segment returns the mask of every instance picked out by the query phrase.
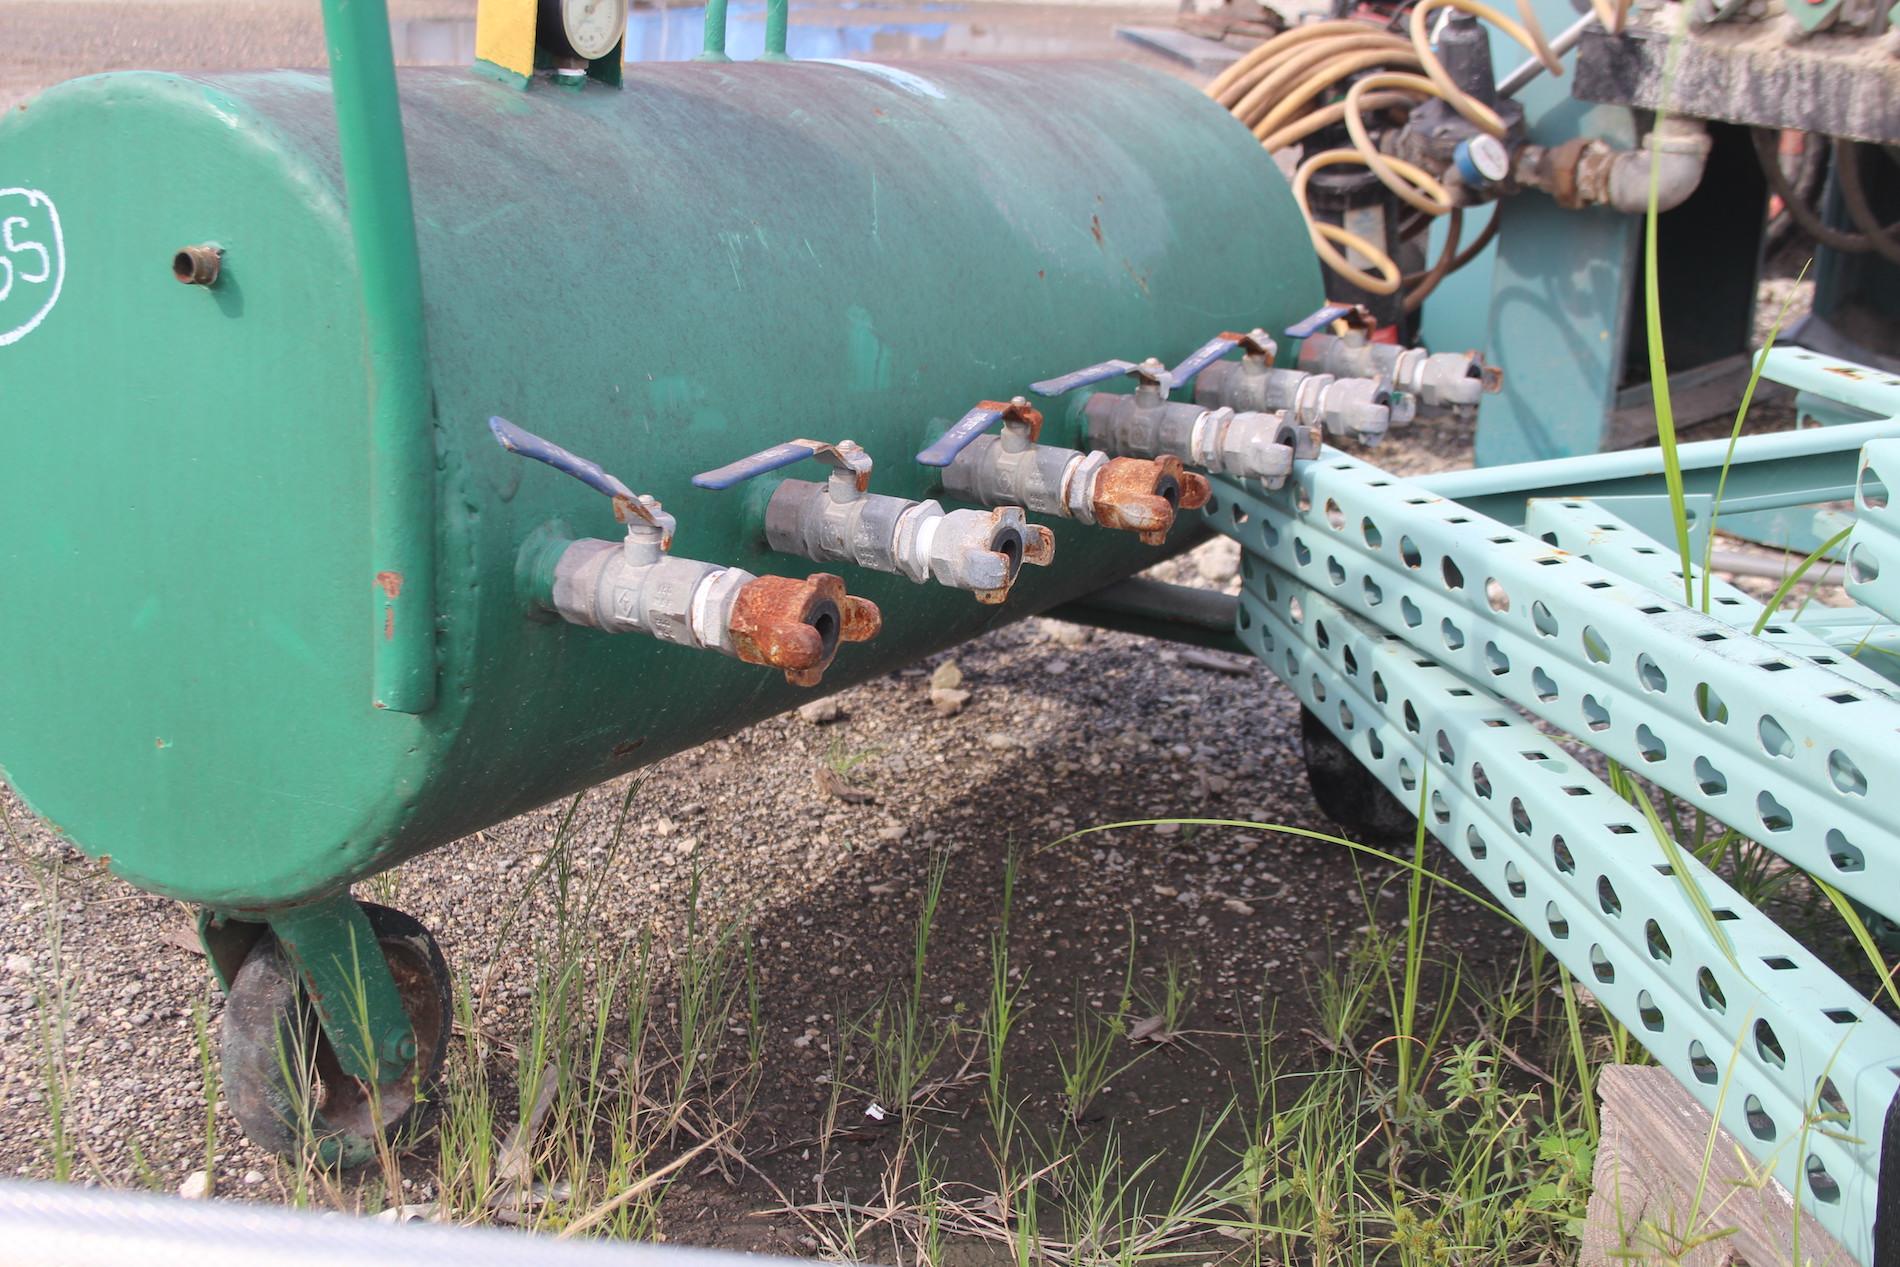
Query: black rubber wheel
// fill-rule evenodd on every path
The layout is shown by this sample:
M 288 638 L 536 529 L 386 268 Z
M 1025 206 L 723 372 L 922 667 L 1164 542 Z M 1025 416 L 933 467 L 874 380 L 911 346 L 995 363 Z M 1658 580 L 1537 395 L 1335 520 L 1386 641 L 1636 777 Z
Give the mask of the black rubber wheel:
M 1314 713 L 1303 707 L 1300 714 L 1304 763 L 1311 791 L 1322 812 L 1342 829 L 1342 834 L 1362 844 L 1385 846 L 1410 843 L 1416 838 L 1417 816 L 1392 795 Z
M 221 1068 L 226 1098 L 250 1141 L 291 1159 L 313 1158 L 326 1166 L 358 1167 L 379 1155 L 379 1138 L 400 1151 L 422 1136 L 433 1123 L 438 1106 L 436 1095 L 452 1025 L 451 975 L 437 942 L 422 924 L 402 912 L 366 902 L 360 904 L 385 955 L 415 1033 L 417 1057 L 407 1071 L 373 1090 L 343 1072 L 301 982 L 273 938 L 266 936 L 253 948 L 234 978 L 223 1011 L 220 1035 Z

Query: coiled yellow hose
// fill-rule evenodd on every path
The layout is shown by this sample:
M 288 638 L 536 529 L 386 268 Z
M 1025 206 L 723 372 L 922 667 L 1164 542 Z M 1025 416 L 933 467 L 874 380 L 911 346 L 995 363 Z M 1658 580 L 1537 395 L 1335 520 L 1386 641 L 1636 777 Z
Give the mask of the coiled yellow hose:
M 1427 217 L 1456 213 L 1450 192 L 1429 171 L 1378 150 L 1365 113 L 1405 107 L 1436 96 L 1482 131 L 1501 138 L 1507 127 L 1496 111 L 1457 87 L 1432 49 L 1428 18 L 1440 9 L 1458 9 L 1492 24 L 1533 55 L 1555 76 L 1563 71 L 1526 0 L 1515 0 L 1521 22 L 1482 0 L 1419 0 L 1409 17 L 1407 38 L 1360 20 L 1333 19 L 1293 28 L 1263 42 L 1219 75 L 1205 90 L 1252 130 L 1267 151 L 1279 151 L 1343 120 L 1353 145 L 1305 158 L 1294 175 L 1294 193 L 1308 224 L 1315 251 L 1338 275 L 1374 294 L 1393 294 L 1409 281 L 1418 283 L 1417 302 L 1408 294 L 1407 309 L 1411 311 L 1442 278 L 1475 255 L 1476 249 L 1458 250 L 1457 218 L 1437 263 L 1414 279 L 1406 279 L 1385 248 L 1339 226 L 1313 220 L 1306 196 L 1312 173 L 1327 167 L 1353 163 L 1366 166 L 1402 201 Z M 1382 71 L 1355 82 L 1342 101 L 1315 107 L 1315 102 L 1348 78 L 1374 68 Z M 1627 0 L 1591 0 L 1601 22 L 1619 25 Z M 1367 260 L 1370 270 L 1355 265 L 1340 251 L 1341 246 Z

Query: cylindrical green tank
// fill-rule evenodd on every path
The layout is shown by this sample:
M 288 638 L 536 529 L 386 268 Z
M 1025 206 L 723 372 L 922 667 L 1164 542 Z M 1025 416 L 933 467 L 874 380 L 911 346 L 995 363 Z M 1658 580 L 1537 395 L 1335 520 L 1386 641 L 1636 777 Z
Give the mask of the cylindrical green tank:
M 401 76 L 436 403 L 438 702 L 419 716 L 372 708 L 365 610 L 372 390 L 327 77 L 318 74 L 109 75 L 60 86 L 0 121 L 0 380 L 0 771 L 36 812 L 136 885 L 212 906 L 252 910 L 314 898 L 409 855 L 798 703 L 778 673 L 705 653 L 528 617 L 515 574 L 523 541 L 556 519 L 574 536 L 618 536 L 605 499 L 495 446 L 486 420 L 499 413 L 601 464 L 678 517 L 675 554 L 791 576 L 832 569 L 884 610 L 882 636 L 842 651 L 826 684 L 858 681 L 1143 568 L 1157 553 L 1120 533 L 1062 525 L 1054 566 L 1027 572 L 1004 607 L 893 577 L 765 553 L 743 492 L 695 491 L 690 474 L 792 436 L 858 440 L 877 459 L 873 490 L 924 498 L 936 475 L 911 460 L 925 438 L 981 399 L 1011 396 L 1031 380 L 1106 357 L 1180 356 L 1222 328 L 1279 327 L 1319 305 L 1319 277 L 1286 184 L 1243 127 L 1183 83 L 1122 63 L 809 64 L 631 67 L 624 88 L 518 90 L 471 73 L 416 71 Z M 195 243 L 224 250 L 217 286 L 179 285 L 172 257 Z M 1045 442 L 1080 442 L 1074 424 L 1053 413 Z

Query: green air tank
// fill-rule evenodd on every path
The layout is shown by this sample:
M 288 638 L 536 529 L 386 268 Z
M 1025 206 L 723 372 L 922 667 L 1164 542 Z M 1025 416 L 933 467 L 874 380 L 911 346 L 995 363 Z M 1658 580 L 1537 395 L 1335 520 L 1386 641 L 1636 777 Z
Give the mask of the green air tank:
M 802 694 L 772 671 L 693 650 L 528 617 L 515 576 L 524 541 L 552 520 L 577 537 L 618 535 L 604 499 L 496 447 L 485 423 L 499 413 L 599 462 L 678 518 L 677 554 L 795 576 L 818 567 L 766 551 L 747 515 L 747 493 L 694 490 L 689 475 L 789 437 L 854 438 L 876 458 L 875 491 L 924 498 L 936 474 L 911 460 L 932 427 L 1046 374 L 1111 356 L 1180 356 L 1221 328 L 1283 325 L 1318 306 L 1319 276 L 1286 183 L 1240 125 L 1185 84 L 1132 65 L 1028 63 L 654 65 L 632 70 L 623 89 L 521 91 L 469 72 L 407 71 L 400 76 L 436 400 L 438 702 L 419 716 L 372 708 L 365 604 L 371 383 L 328 77 L 313 73 L 107 74 L 57 87 L 0 121 L 0 212 L 11 292 L 0 299 L 0 571 L 0 771 L 55 830 L 138 886 L 214 907 L 256 909 L 314 898 L 430 847 L 795 705 Z M 841 651 L 827 684 L 861 680 L 1138 570 L 1157 556 L 1124 534 L 1063 524 L 1053 567 L 1027 570 L 1007 605 L 835 565 L 886 617 L 881 637 Z M 216 287 L 179 285 L 173 256 L 194 243 L 224 251 Z M 1080 441 L 1055 414 L 1044 440 Z
M 1241 125 L 1185 84 L 1129 64 L 677 64 L 630 68 L 624 87 L 520 90 L 471 72 L 410 70 L 400 75 L 435 405 L 436 702 L 416 715 L 372 707 L 368 602 L 372 381 L 328 76 L 313 73 L 113 74 L 63 84 L 0 120 L 0 403 L 0 572 L 0 772 L 57 831 L 135 885 L 220 910 L 253 912 L 316 900 L 405 857 L 795 705 L 804 695 L 771 670 L 680 647 L 532 618 L 517 573 L 525 541 L 556 523 L 573 537 L 617 537 L 608 503 L 578 483 L 500 450 L 486 424 L 498 413 L 600 463 L 678 518 L 674 553 L 786 576 L 833 570 L 884 611 L 882 636 L 842 650 L 826 685 L 857 682 L 1142 569 L 1158 554 L 1124 534 L 1062 524 L 1054 566 L 1027 571 L 1008 603 L 766 551 L 748 490 L 695 490 L 691 474 L 792 436 L 858 440 L 877 460 L 873 491 L 926 498 L 937 474 L 912 460 L 924 440 L 977 401 L 1020 393 L 1030 380 L 1103 357 L 1181 356 L 1220 329 L 1283 326 L 1319 305 L 1319 275 L 1286 183 Z M 223 251 L 216 286 L 179 285 L 173 257 L 197 243 Z M 1076 423 L 1056 410 L 1043 439 L 1080 444 Z

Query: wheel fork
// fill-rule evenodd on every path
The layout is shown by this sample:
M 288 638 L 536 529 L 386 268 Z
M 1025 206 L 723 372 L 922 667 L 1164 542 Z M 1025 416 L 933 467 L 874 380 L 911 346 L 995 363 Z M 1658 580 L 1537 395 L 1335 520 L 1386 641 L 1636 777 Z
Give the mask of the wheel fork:
M 389 965 L 360 905 L 346 892 L 313 903 L 264 912 L 253 918 L 203 911 L 198 918 L 199 935 L 221 987 L 228 989 L 232 975 L 266 925 L 299 976 L 343 1072 L 373 1085 L 386 1084 L 406 1071 L 416 1056 L 416 1040 Z

